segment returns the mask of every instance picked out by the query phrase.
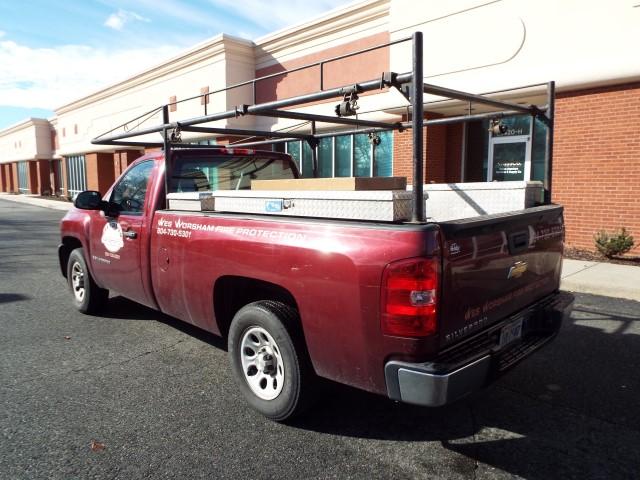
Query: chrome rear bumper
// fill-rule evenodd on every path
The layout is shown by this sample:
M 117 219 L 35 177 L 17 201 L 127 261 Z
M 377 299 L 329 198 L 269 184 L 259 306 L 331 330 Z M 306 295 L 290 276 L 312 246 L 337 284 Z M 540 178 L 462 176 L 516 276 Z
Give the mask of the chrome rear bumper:
M 543 346 L 555 337 L 564 319 L 568 318 L 573 308 L 574 296 L 566 292 L 559 292 L 536 303 L 524 310 L 504 320 L 501 324 L 507 324 L 520 315 L 526 320 L 543 318 L 546 330 L 531 330 L 519 341 L 500 350 L 496 349 L 496 345 L 486 345 L 469 351 L 467 356 L 460 362 L 459 357 L 455 364 L 439 362 L 437 357 L 433 362 L 417 363 L 390 361 L 385 365 L 385 374 L 388 396 L 393 399 L 419 405 L 436 407 L 451 403 L 485 386 L 505 371 Z

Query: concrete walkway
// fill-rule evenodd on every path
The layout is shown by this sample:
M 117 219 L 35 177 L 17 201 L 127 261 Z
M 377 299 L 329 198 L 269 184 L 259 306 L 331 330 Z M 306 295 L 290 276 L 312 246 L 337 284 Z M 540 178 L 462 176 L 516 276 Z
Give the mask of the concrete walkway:
M 630 299 L 640 301 L 640 266 L 632 266 L 595 262 L 564 259 L 561 288 L 568 291 L 593 294 L 613 297 Z M 60 210 L 69 210 L 73 203 L 44 199 L 37 196 L 4 194 L 0 193 L 0 199 L 29 204 L 36 206 Z
M 640 301 L 640 266 L 634 266 L 565 259 L 563 263 L 563 270 L 561 278 L 561 289 L 569 291 L 629 299 Z
M 42 198 L 36 195 L 17 195 L 4 193 L 0 193 L 0 199 L 20 203 L 52 209 L 65 211 L 70 209 L 73 205 L 71 202 L 67 202 Z

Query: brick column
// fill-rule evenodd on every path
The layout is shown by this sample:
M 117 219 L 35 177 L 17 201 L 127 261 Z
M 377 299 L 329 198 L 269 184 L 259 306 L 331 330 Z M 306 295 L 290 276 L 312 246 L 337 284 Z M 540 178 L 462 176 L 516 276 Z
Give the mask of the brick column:
M 13 162 L 9 165 L 11 165 L 11 171 L 13 183 L 12 191 L 17 193 L 18 191 L 19 193 L 18 171 L 18 164 L 17 162 Z
M 50 168 L 49 164 L 50 160 L 36 160 L 37 175 L 37 193 L 40 195 L 50 195 L 51 193 Z
M 113 154 L 113 162 L 114 178 L 118 178 L 121 173 L 120 160 L 120 153 L 121 152 L 117 151 Z
M 28 174 L 28 189 L 30 194 L 38 194 L 38 182 L 37 161 L 28 161 L 27 164 L 28 170 L 27 168 Z
M 424 167 L 423 174 L 425 183 L 435 182 L 438 183 L 443 183 L 447 181 L 447 169 L 446 165 L 447 151 L 447 126 L 441 125 L 431 125 L 433 126 L 423 127 L 424 163 Z M 412 182 L 413 172 L 413 158 L 412 147 L 413 133 L 411 129 L 400 132 L 394 129 L 393 136 L 393 176 L 406 176 L 409 184 Z M 425 119 L 438 118 L 438 116 L 429 116 L 425 115 Z M 455 170 L 451 175 L 455 175 Z
M 6 189 L 5 191 L 9 193 L 14 192 L 14 184 L 12 172 L 12 166 L 10 163 L 6 163 L 1 166 L 2 170 L 4 174 Z
M 117 152 L 114 156 L 114 163 L 116 158 L 118 163 L 116 174 L 116 178 L 125 171 L 127 167 L 137 159 L 145 153 L 137 150 L 123 150 Z
M 5 170 L 4 165 L 0 165 L 0 192 L 9 192 L 8 188 L 7 181 L 5 177 Z
M 7 171 L 6 176 L 7 174 L 9 185 L 9 192 L 17 192 L 18 188 L 16 181 L 17 174 L 16 169 L 16 165 L 11 163 L 10 163 L 6 165 Z
M 106 192 L 113 183 L 115 179 L 115 174 L 113 166 L 113 155 L 109 153 L 90 153 L 85 155 L 86 172 L 87 180 L 87 189 L 99 191 L 101 194 L 105 194 Z
M 68 187 L 67 170 L 67 164 L 66 159 L 67 158 L 63 157 L 60 162 L 61 174 L 62 183 L 61 187 L 62 191 L 62 195 L 65 197 L 69 197 Z
M 59 187 L 56 183 L 56 166 L 57 160 L 49 160 L 49 182 L 51 189 L 51 195 L 57 195 L 57 192 Z
M 402 132 L 395 130 L 393 132 L 393 176 L 399 176 L 406 177 L 408 184 L 412 184 L 413 174 L 413 163 L 412 130 L 409 129 Z M 424 163 L 423 168 L 424 181 L 427 183 L 431 180 L 430 175 L 432 171 L 428 163 L 431 159 L 426 156 L 429 146 L 427 140 L 427 127 L 423 127 L 423 136 L 424 154 L 423 159 Z

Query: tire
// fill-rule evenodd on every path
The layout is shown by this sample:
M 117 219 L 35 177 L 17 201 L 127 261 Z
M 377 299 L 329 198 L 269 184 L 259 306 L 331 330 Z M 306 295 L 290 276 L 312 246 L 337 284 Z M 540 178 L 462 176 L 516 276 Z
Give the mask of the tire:
M 109 292 L 97 286 L 87 266 L 82 248 L 76 248 L 70 253 L 67 265 L 67 281 L 73 297 L 74 306 L 81 312 L 87 314 L 93 314 L 99 312 L 107 301 Z
M 300 327 L 298 311 L 284 303 L 273 301 L 259 301 L 247 305 L 237 312 L 231 323 L 228 339 L 228 350 L 234 375 L 242 393 L 251 407 L 270 419 L 280 422 L 291 419 L 300 414 L 307 408 L 315 385 L 315 375 L 311 366 Z

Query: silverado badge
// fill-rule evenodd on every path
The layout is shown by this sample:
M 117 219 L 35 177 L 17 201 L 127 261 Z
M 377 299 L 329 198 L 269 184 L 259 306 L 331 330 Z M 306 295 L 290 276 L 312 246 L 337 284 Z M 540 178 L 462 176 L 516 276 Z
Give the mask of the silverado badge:
M 527 270 L 528 266 L 526 261 L 518 261 L 510 267 L 507 277 L 508 279 L 517 278 L 521 277 Z

